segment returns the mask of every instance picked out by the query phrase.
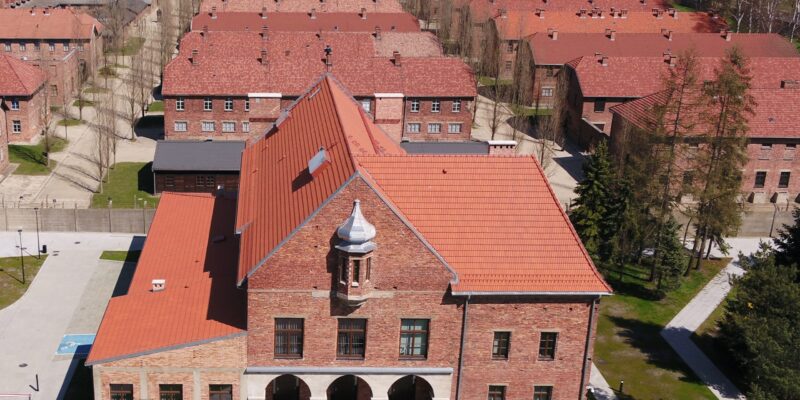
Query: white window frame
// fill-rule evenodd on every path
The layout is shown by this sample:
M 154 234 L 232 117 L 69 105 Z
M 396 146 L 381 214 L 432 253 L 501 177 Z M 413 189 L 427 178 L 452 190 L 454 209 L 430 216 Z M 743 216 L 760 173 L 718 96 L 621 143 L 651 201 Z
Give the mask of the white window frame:
M 21 42 L 18 44 L 19 50 L 20 51 L 27 51 L 26 49 L 27 47 L 25 42 Z
M 235 133 L 236 131 L 236 122 L 230 121 L 222 121 L 222 132 L 225 133 Z
M 188 122 L 186 121 L 175 121 L 174 124 L 174 131 L 177 132 L 184 132 L 188 131 Z M 182 126 L 182 129 L 179 128 L 179 126 Z
M 201 124 L 201 131 L 204 132 L 215 132 L 215 121 L 202 121 Z M 208 125 L 212 129 L 206 129 Z
M 431 101 L 431 112 L 435 113 L 439 113 L 441 109 L 441 101 L 437 99 Z
M 77 48 L 79 52 L 83 52 L 84 51 L 84 47 L 83 42 L 78 42 L 77 47 Z
M 12 50 L 12 46 L 10 42 L 6 42 L 5 44 L 4 42 L 4 48 L 5 52 L 11 52 Z
M 371 113 L 371 99 L 366 98 L 368 99 L 363 99 L 359 100 L 360 103 L 365 112 L 370 113 Z
M 448 134 L 459 134 L 463 132 L 463 124 L 461 123 L 448 123 Z M 457 132 L 453 130 L 454 126 L 458 128 Z
M 410 122 L 408 123 L 407 124 L 406 131 L 409 133 L 414 133 L 416 134 L 421 133 L 421 123 L 415 122 Z M 411 127 L 414 126 L 416 127 L 416 130 L 412 130 Z
M 14 111 L 16 111 L 20 110 L 20 103 L 18 98 L 14 97 L 15 98 L 12 98 L 10 103 L 11 103 L 10 109 Z
M 544 97 L 553 97 L 554 92 L 554 88 L 550 87 L 542 87 L 542 91 L 541 96 Z
M 440 123 L 428 123 L 427 130 L 428 134 L 441 134 L 442 124 Z M 438 128 L 435 130 L 431 128 L 436 127 Z
M 53 42 L 48 42 L 49 47 L 49 51 L 51 52 L 55 52 L 55 43 Z
M 249 112 L 250 110 L 250 99 L 248 98 L 249 99 L 245 99 L 244 106 L 244 111 Z
M 250 133 L 250 122 L 248 121 L 242 121 L 241 126 L 242 132 L 248 133 L 249 131 Z
M 69 42 L 65 42 L 64 44 L 63 42 L 63 48 L 65 53 L 68 53 L 70 50 L 70 44 Z
M 452 101 L 452 105 L 451 110 L 453 113 L 459 113 L 461 110 L 461 100 L 459 99 L 457 99 Z
M 412 99 L 414 100 L 411 100 L 410 111 L 416 113 L 420 111 L 420 100 L 416 99 Z
M 206 111 L 212 111 L 213 109 L 213 99 L 210 97 L 205 97 L 203 100 L 203 110 Z
M 21 120 L 12 120 L 12 133 L 19 134 L 22 132 L 22 124 Z
M 233 111 L 233 98 L 231 97 L 226 97 L 224 103 L 224 111 L 229 112 Z
M 185 109 L 185 98 L 183 97 L 177 97 L 175 105 L 175 110 L 178 111 L 184 111 Z

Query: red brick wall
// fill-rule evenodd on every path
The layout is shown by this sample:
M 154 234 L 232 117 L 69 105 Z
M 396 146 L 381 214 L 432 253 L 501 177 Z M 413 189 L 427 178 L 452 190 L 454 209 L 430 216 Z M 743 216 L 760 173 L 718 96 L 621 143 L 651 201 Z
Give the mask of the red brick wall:
M 270 123 L 276 119 L 279 111 L 277 99 L 255 99 L 251 99 L 251 111 L 245 111 L 245 103 L 246 97 L 233 97 L 233 111 L 224 111 L 224 104 L 226 97 L 212 97 L 212 111 L 204 111 L 204 97 L 184 97 L 184 111 L 176 111 L 176 103 L 177 97 L 165 96 L 165 138 L 171 140 L 205 139 L 210 138 L 220 140 L 242 140 L 263 132 Z M 202 121 L 215 121 L 215 132 L 202 132 Z M 243 132 L 242 122 L 248 122 L 252 118 L 268 118 L 270 121 L 260 120 L 250 123 L 250 132 Z M 175 132 L 175 121 L 187 121 L 187 132 Z M 222 122 L 235 122 L 235 132 L 222 132 Z
M 471 115 L 472 99 L 466 98 L 461 98 L 461 111 L 456 113 L 452 112 L 453 99 L 445 98 L 440 98 L 440 112 L 431 112 L 432 98 L 417 98 L 420 102 L 420 108 L 419 112 L 411 112 L 411 106 L 413 98 L 406 98 L 404 107 L 405 123 L 403 138 L 412 141 L 465 141 L 470 139 L 471 135 L 472 113 Z M 461 133 L 457 134 L 448 133 L 448 123 L 461 123 Z M 441 123 L 441 133 L 436 134 L 428 132 L 428 123 Z M 420 133 L 410 133 L 408 127 L 410 123 L 421 123 Z
M 800 145 L 796 139 L 789 139 L 759 140 L 753 139 L 747 144 L 748 163 L 745 165 L 741 189 L 746 195 L 753 192 L 764 193 L 751 200 L 768 202 L 777 200 L 776 193 L 788 193 L 788 201 L 793 202 L 797 201 L 800 193 L 800 153 L 797 148 L 787 151 L 787 144 L 791 143 L 796 146 Z M 766 171 L 766 180 L 763 188 L 754 188 L 756 171 Z M 778 188 L 781 170 L 790 172 L 789 184 L 787 188 Z M 762 150 L 762 144 L 771 144 L 771 150 Z M 786 201 L 782 199 L 779 203 L 785 205 Z
M 64 52 L 63 45 L 66 41 L 55 40 L 55 51 L 49 51 L 49 41 L 40 41 L 40 47 L 38 52 L 35 48 L 34 41 L 25 41 L 25 50 L 22 50 L 21 41 L 10 42 L 12 50 L 9 54 L 41 68 L 47 75 L 51 85 L 56 85 L 59 94 L 57 104 L 62 104 L 64 91 L 71 94 L 76 93 L 78 79 L 80 60 L 86 60 L 87 67 L 91 73 L 93 64 L 91 60 L 96 60 L 95 42 L 86 40 L 82 41 L 84 45 L 84 52 L 78 51 L 76 41 L 70 42 L 70 52 Z M 5 51 L 4 44 L 0 51 Z M 1 39 L 0 42 L 7 43 Z
M 184 399 L 191 399 L 194 391 L 194 371 L 200 374 L 200 389 L 202 399 L 208 399 L 208 384 L 233 384 L 233 399 L 239 399 L 239 378 L 245 366 L 245 336 L 240 336 L 210 343 L 120 360 L 93 366 L 95 379 L 99 378 L 99 384 L 95 380 L 95 400 L 110 400 L 110 384 L 133 384 L 135 399 L 143 398 L 140 377 L 141 372 L 145 373 L 148 391 L 148 398 L 153 399 L 158 398 L 159 384 L 182 384 Z
M 3 109 L 0 109 L 0 174 L 8 167 L 9 163 L 8 143 L 7 142 L 6 130 L 5 113 Z
M 11 104 L 12 98 L 5 98 L 4 104 L 0 107 L 5 114 L 5 122 L 2 126 L 2 134 L 7 137 L 11 143 L 19 143 L 28 142 L 41 133 L 42 121 L 42 117 L 41 112 L 44 106 L 44 100 L 45 93 L 41 87 L 32 97 L 17 97 L 19 100 L 19 110 L 11 110 Z M 14 121 L 20 121 L 22 128 L 21 133 L 14 133 L 12 129 Z

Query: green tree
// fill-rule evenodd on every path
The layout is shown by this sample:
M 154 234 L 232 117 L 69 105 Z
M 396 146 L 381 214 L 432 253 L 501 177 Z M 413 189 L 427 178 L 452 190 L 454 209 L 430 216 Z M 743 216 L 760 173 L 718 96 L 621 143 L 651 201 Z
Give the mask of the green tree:
M 660 261 L 655 272 L 656 276 L 656 287 L 658 291 L 663 292 L 676 288 L 680 285 L 680 279 L 686 263 L 686 252 L 680 237 L 680 226 L 673 217 L 669 217 L 664 225 L 662 234 L 660 240 L 656 243 L 655 252 L 660 255 Z
M 613 184 L 613 177 L 611 169 L 611 163 L 606 144 L 601 142 L 583 166 L 585 178 L 576 188 L 578 196 L 572 204 L 570 218 L 590 255 L 596 258 L 600 249 L 604 242 L 603 232 L 607 230 L 609 206 L 612 200 L 611 191 Z
M 800 208 L 795 208 L 793 212 L 794 222 L 793 226 L 785 225 L 779 232 L 779 237 L 774 239 L 776 261 L 779 265 L 787 265 L 800 262 Z
M 721 339 L 738 365 L 749 388 L 747 398 L 761 400 L 800 400 L 797 384 L 800 380 L 800 330 L 796 329 L 800 322 L 800 289 L 797 266 L 776 266 L 773 253 L 765 246 L 751 258 L 741 257 L 743 267 L 749 272 L 735 282 L 734 295 L 726 305 L 724 317 L 720 324 Z

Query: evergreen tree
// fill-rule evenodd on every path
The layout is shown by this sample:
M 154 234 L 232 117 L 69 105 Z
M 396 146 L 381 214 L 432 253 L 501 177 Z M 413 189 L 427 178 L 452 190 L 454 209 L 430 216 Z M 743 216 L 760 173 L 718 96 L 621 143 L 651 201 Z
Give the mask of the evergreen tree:
M 773 240 L 777 250 L 775 251 L 776 263 L 780 265 L 788 265 L 794 263 L 800 263 L 800 208 L 795 208 L 793 212 L 794 222 L 793 226 L 785 225 L 779 232 L 779 237 Z
M 680 226 L 673 217 L 669 217 L 664 225 L 661 240 L 656 243 L 655 252 L 660 255 L 660 261 L 657 265 L 656 275 L 657 289 L 662 292 L 677 288 L 680 284 L 680 280 L 686 261 L 686 252 L 680 238 Z
M 611 172 L 611 165 L 606 144 L 601 142 L 583 166 L 585 178 L 576 188 L 578 196 L 572 204 L 570 218 L 590 255 L 594 258 L 598 258 L 598 253 L 604 242 L 603 234 L 607 229 L 609 205 L 612 201 L 611 190 L 613 183 L 613 176 Z

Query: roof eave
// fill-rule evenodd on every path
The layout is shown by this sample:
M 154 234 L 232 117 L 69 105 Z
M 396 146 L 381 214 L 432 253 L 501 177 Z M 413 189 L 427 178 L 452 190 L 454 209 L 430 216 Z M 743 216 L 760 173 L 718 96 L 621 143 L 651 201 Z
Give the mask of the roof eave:
M 614 294 L 611 292 L 605 292 L 589 291 L 585 292 L 579 291 L 504 291 L 452 291 L 452 296 L 610 296 Z

